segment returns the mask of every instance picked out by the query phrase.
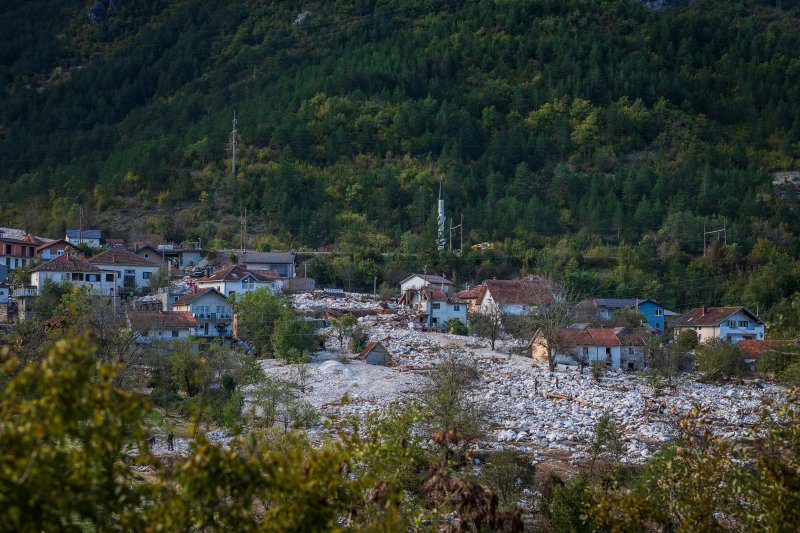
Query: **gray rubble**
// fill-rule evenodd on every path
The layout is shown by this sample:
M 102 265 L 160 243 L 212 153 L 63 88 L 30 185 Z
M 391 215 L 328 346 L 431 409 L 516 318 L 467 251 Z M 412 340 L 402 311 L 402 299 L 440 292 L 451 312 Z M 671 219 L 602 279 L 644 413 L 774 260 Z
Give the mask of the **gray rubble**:
M 642 462 L 662 445 L 677 437 L 677 421 L 697 404 L 709 410 L 704 416 L 714 432 L 726 438 L 745 437 L 758 417 L 764 397 L 782 397 L 784 389 L 773 384 L 760 387 L 702 384 L 686 374 L 673 381 L 674 388 L 656 391 L 640 376 L 620 372 L 606 374 L 598 383 L 587 372 L 582 375 L 575 369 L 559 370 L 552 375 L 541 362 L 507 354 L 513 346 L 512 341 L 499 342 L 499 351 L 490 351 L 487 342 L 477 338 L 422 332 L 413 328 L 414 317 L 402 310 L 395 313 L 365 316 L 358 319 L 372 340 L 379 340 L 393 355 L 392 367 L 379 367 L 352 360 L 347 366 L 349 372 L 326 373 L 318 369 L 325 361 L 341 357 L 338 351 L 321 352 L 311 361 L 307 392 L 302 396 L 319 409 L 324 417 L 363 416 L 372 411 L 384 409 L 391 401 L 407 401 L 426 381 L 425 373 L 447 352 L 473 360 L 482 375 L 472 392 L 476 401 L 490 407 L 490 441 L 479 444 L 481 448 L 500 449 L 510 446 L 538 449 L 560 450 L 571 453 L 574 462 L 583 459 L 596 422 L 605 413 L 610 413 L 623 434 L 624 461 Z M 295 297 L 294 306 L 301 310 L 334 305 L 336 309 L 376 309 L 379 305 L 368 298 L 348 294 L 345 298 L 328 298 L 314 294 Z M 268 373 L 291 379 L 291 365 L 265 360 L 264 367 Z

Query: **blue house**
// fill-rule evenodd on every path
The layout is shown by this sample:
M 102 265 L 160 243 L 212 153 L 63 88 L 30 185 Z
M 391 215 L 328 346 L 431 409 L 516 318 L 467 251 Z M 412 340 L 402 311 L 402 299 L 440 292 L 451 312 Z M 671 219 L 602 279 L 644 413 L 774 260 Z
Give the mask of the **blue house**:
M 647 324 L 655 330 L 661 332 L 665 330 L 665 316 L 676 314 L 666 309 L 653 300 L 649 299 L 627 298 L 600 298 L 581 301 L 577 307 L 579 316 L 585 319 L 589 319 L 596 318 L 602 322 L 611 318 L 615 311 L 626 308 L 636 310 L 645 317 Z

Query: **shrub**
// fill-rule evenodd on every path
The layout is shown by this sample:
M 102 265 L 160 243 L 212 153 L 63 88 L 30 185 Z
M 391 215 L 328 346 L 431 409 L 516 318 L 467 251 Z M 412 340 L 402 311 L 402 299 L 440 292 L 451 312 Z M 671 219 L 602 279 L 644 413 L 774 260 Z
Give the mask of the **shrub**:
M 462 321 L 458 319 L 449 319 L 445 324 L 447 332 L 452 334 L 459 335 L 468 335 L 468 329 L 466 325 Z
M 696 356 L 699 367 L 705 378 L 712 381 L 718 381 L 728 379 L 735 376 L 740 377 L 744 374 L 743 356 L 740 348 L 721 339 L 717 338 L 711 338 L 699 344 L 696 349 Z
M 285 312 L 275 325 L 272 337 L 272 345 L 275 356 L 284 360 L 292 362 L 306 359 L 308 354 L 318 345 L 313 325 L 308 321 L 289 312 Z
M 351 335 L 350 340 L 348 344 L 351 353 L 359 353 L 363 350 L 367 343 L 369 339 L 368 334 L 361 327 L 355 327 Z

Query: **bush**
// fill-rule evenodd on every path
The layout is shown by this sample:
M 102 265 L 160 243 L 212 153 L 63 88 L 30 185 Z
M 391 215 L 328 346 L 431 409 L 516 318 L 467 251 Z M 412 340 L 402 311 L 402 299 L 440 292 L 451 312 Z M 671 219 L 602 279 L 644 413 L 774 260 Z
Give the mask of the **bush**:
M 525 489 L 533 484 L 536 471 L 536 468 L 527 454 L 513 450 L 505 450 L 492 455 L 488 460 L 481 477 L 483 482 L 491 487 L 497 495 L 502 507 L 514 507 L 521 498 Z
M 434 367 L 429 376 L 430 380 L 422 392 L 420 398 L 423 413 L 433 436 L 440 432 L 452 430 L 458 436 L 457 441 L 466 445 L 485 434 L 486 412 L 483 406 L 473 401 L 469 393 L 473 383 L 480 375 L 476 367 L 471 361 L 459 358 L 454 355 L 448 355 Z M 448 447 L 445 442 L 442 447 Z
M 357 327 L 353 329 L 348 346 L 352 354 L 353 353 L 360 353 L 365 347 L 369 339 L 368 334 L 361 327 Z
M 276 357 L 291 362 L 306 359 L 308 355 L 317 345 L 317 340 L 312 323 L 287 311 L 281 317 L 276 324 L 272 336 L 272 348 Z
M 597 531 L 589 519 L 589 511 L 595 504 L 596 499 L 588 480 L 585 474 L 580 474 L 566 483 L 558 477 L 551 478 L 551 489 L 547 495 L 540 500 L 540 509 L 543 515 L 549 519 L 553 532 L 586 532 Z
M 600 380 L 607 370 L 607 366 L 604 362 L 600 361 L 594 361 L 591 365 L 591 372 L 593 377 L 596 381 L 600 381 Z
M 445 323 L 446 331 L 449 333 L 457 335 L 468 335 L 468 329 L 466 325 L 462 321 L 458 319 L 450 319 Z
M 711 381 L 719 381 L 735 377 L 742 377 L 744 372 L 743 355 L 740 348 L 721 339 L 717 338 L 711 338 L 699 344 L 696 349 L 696 357 L 698 365 L 705 378 Z

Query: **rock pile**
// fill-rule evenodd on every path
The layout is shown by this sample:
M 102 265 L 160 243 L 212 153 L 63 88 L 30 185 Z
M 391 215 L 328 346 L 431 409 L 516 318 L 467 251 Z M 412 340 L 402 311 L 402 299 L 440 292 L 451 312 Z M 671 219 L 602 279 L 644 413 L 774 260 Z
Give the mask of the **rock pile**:
M 348 367 L 353 375 L 312 373 L 311 392 L 305 397 L 327 416 L 362 415 L 385 407 L 391 401 L 409 399 L 426 382 L 425 373 L 448 352 L 472 360 L 482 374 L 472 393 L 477 403 L 490 406 L 488 413 L 492 429 L 490 442 L 482 443 L 482 447 L 500 449 L 508 446 L 556 450 L 571 453 L 573 460 L 583 459 L 588 441 L 593 437 L 596 422 L 605 413 L 609 413 L 622 431 L 625 461 L 641 462 L 651 455 L 659 446 L 677 436 L 677 421 L 697 404 L 708 409 L 706 417 L 715 432 L 724 437 L 743 437 L 757 418 L 764 396 L 780 397 L 784 390 L 779 387 L 716 386 L 697 382 L 690 376 L 682 376 L 669 391 L 656 391 L 639 376 L 620 372 L 606 374 L 598 383 L 587 374 L 580 375 L 577 370 L 560 370 L 553 374 L 539 363 L 527 358 L 499 354 L 488 349 L 486 341 L 470 337 L 422 332 L 414 328 L 415 316 L 403 310 L 393 314 L 365 316 L 358 320 L 373 340 L 379 340 L 393 355 L 392 368 L 377 367 L 353 361 Z M 377 308 L 377 303 L 349 295 L 344 298 L 329 298 L 318 295 L 298 295 L 294 300 L 295 307 L 301 310 L 321 305 L 344 309 Z M 329 354 L 312 362 L 313 367 L 336 355 Z M 274 365 L 267 372 L 287 373 Z

